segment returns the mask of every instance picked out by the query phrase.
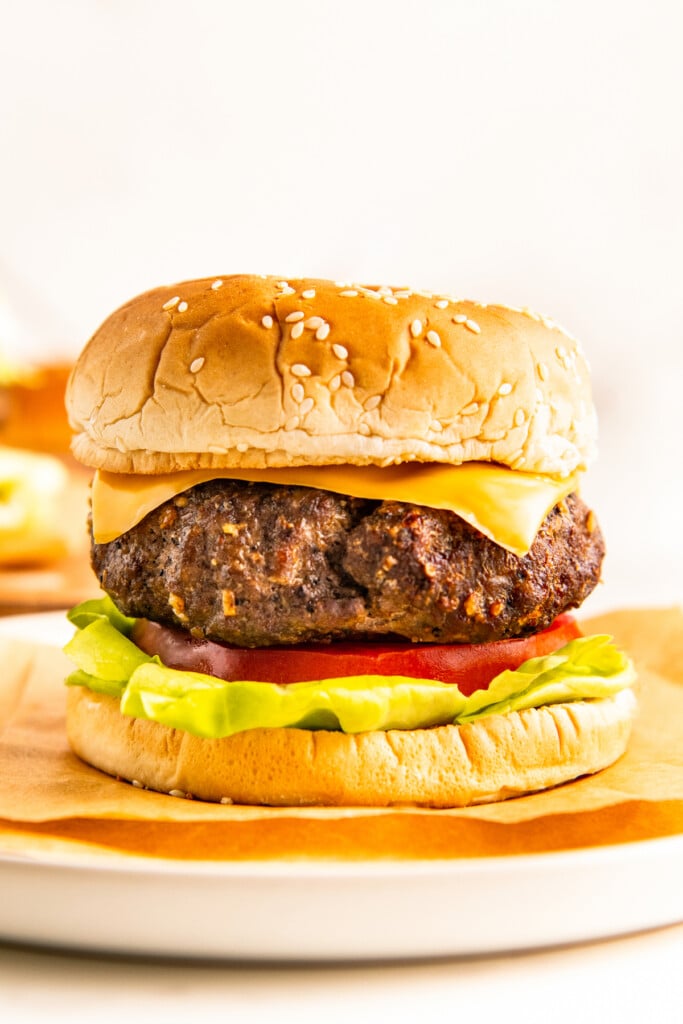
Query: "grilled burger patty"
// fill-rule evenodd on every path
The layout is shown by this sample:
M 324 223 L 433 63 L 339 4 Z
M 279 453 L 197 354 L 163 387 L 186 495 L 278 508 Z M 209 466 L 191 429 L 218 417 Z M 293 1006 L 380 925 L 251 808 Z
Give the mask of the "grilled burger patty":
M 493 543 L 453 513 L 393 501 L 379 502 L 352 498 L 316 489 L 216 480 L 195 487 L 156 509 L 134 528 L 112 542 L 92 545 L 92 564 L 101 584 L 125 614 L 189 628 L 193 635 L 243 646 L 263 646 L 325 640 L 396 636 L 417 642 L 487 642 L 533 633 L 549 625 L 559 613 L 580 605 L 598 582 L 605 545 L 593 514 L 575 494 L 567 497 L 548 514 L 529 553 L 521 558 Z

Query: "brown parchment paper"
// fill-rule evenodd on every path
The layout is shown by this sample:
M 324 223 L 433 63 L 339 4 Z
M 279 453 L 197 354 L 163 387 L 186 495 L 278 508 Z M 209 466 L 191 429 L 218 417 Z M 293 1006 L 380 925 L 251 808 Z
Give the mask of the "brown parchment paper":
M 64 729 L 64 688 L 60 682 L 70 667 L 65 655 L 50 648 L 4 640 L 0 646 L 0 851 L 25 853 L 69 849 L 185 859 L 259 860 L 276 859 L 428 859 L 520 854 L 637 841 L 683 833 L 683 610 L 677 609 L 618 611 L 582 623 L 585 632 L 610 632 L 637 662 L 640 711 L 627 755 L 607 770 L 546 792 L 479 807 L 455 810 L 336 808 L 280 809 L 217 805 L 156 794 L 117 781 L 80 762 L 68 749 Z

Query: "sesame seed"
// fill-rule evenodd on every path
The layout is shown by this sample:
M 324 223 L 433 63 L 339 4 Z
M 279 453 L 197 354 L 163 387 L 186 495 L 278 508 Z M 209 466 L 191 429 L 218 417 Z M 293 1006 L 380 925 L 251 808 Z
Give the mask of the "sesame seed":
M 336 392 L 340 388 L 341 384 L 341 375 L 337 374 L 330 380 L 329 387 L 330 392 Z
M 453 322 L 454 323 L 459 325 L 467 323 L 468 318 L 466 314 L 458 314 L 452 318 Z
M 273 324 L 273 319 L 270 315 L 266 315 L 262 317 L 261 323 L 263 327 L 268 329 L 272 328 Z
M 178 312 L 185 312 L 188 308 L 188 303 L 185 301 L 183 301 L 178 304 L 177 308 Z
M 282 289 L 290 287 L 287 281 L 277 281 L 277 286 Z
M 350 289 L 352 290 L 345 290 L 340 292 L 340 296 L 345 297 L 355 297 L 359 294 L 357 290 Z
M 292 386 L 291 391 L 291 395 L 295 402 L 300 403 L 304 400 L 305 395 L 305 391 L 303 386 L 299 381 Z
M 143 789 L 145 788 L 143 784 L 140 781 L 133 779 L 129 781 L 131 781 L 131 785 L 136 788 Z
M 514 422 L 515 426 L 521 426 L 525 423 L 526 417 L 525 411 L 520 408 L 516 410 L 514 418 Z
M 370 426 L 366 423 L 360 423 L 358 429 L 361 434 L 366 436 L 370 435 L 371 431 Z
M 310 299 L 314 298 L 316 294 L 315 289 L 308 289 L 300 293 L 304 299 Z
M 203 366 L 205 362 L 205 357 L 198 357 L 192 361 L 189 368 L 192 373 L 197 373 Z
M 436 308 L 442 309 L 446 309 L 448 306 L 448 300 L 444 299 L 440 300 L 438 300 L 435 304 Z
M 436 348 L 441 348 L 441 339 L 438 333 L 433 330 L 429 330 L 426 335 L 426 339 L 429 344 Z
M 300 420 L 298 416 L 293 416 L 286 421 L 284 429 L 287 431 L 295 430 L 299 425 Z
M 555 353 L 558 359 L 562 361 L 566 359 L 567 355 L 566 349 L 561 346 L 555 349 Z
M 481 330 L 480 326 L 474 321 L 468 318 L 465 322 L 465 327 L 472 332 L 476 334 L 480 334 Z
M 410 325 L 410 331 L 414 339 L 415 338 L 419 337 L 422 332 L 423 326 L 421 320 L 415 318 Z
M 393 305 L 398 305 L 398 300 L 392 295 L 384 295 L 383 300 L 386 304 Z
M 186 795 L 184 791 L 179 789 L 170 790 L 168 795 L 178 798 L 185 798 Z
M 314 405 L 314 399 L 309 396 L 301 403 L 300 407 L 300 411 L 301 415 L 306 415 L 313 409 Z
M 539 377 L 542 381 L 546 381 L 548 377 L 548 368 L 546 364 L 540 361 L 537 365 L 537 369 Z
M 353 375 L 350 371 L 346 370 L 341 373 L 341 380 L 344 385 L 350 388 L 353 388 L 355 384 L 355 379 Z
M 323 323 L 317 330 L 315 335 L 316 339 L 320 341 L 324 341 L 328 336 L 330 332 L 330 325 L 327 323 Z
M 216 290 L 223 286 L 223 281 L 222 279 L 218 279 L 213 282 L 211 286 L 212 290 Z
M 374 395 L 367 399 L 367 400 L 364 404 L 364 409 L 367 411 L 371 411 L 378 407 L 381 401 L 381 395 Z
M 241 453 L 245 453 L 248 449 L 248 444 L 244 442 L 241 442 L 236 445 L 236 450 Z
M 281 295 L 282 297 L 291 295 L 295 294 L 295 290 L 291 287 L 287 286 L 282 290 Z
M 468 405 L 461 410 L 461 415 L 470 415 L 476 413 L 479 409 L 479 403 L 473 402 Z
M 304 326 L 303 322 L 299 321 L 292 326 L 291 332 L 291 339 L 297 339 L 302 335 L 304 330 Z
M 179 296 L 174 296 L 165 303 L 162 307 L 163 310 L 169 310 L 173 308 L 179 301 Z
M 333 344 L 332 349 L 333 352 L 336 357 L 341 360 L 346 360 L 349 354 L 347 349 L 343 345 L 339 344 Z
M 305 327 L 312 330 L 315 330 L 322 326 L 324 322 L 323 318 L 319 316 L 313 316 L 308 318 L 305 322 Z
M 295 376 L 303 377 L 307 377 L 311 376 L 311 371 L 309 367 L 302 363 L 292 364 L 291 371 Z
M 287 315 L 285 319 L 286 323 L 294 323 L 304 319 L 305 315 L 303 311 L 296 311 Z
M 401 289 L 403 290 L 398 290 L 394 292 L 394 297 L 398 299 L 406 299 L 412 297 L 412 292 L 408 289 Z
M 509 383 L 504 383 L 500 385 L 498 390 L 498 394 L 502 396 L 509 395 L 512 391 L 512 385 Z
M 437 420 L 433 420 L 430 424 L 430 430 L 434 432 L 443 432 L 443 424 Z
M 220 798 L 220 804 L 225 805 L 233 805 L 233 801 L 230 797 L 224 796 Z

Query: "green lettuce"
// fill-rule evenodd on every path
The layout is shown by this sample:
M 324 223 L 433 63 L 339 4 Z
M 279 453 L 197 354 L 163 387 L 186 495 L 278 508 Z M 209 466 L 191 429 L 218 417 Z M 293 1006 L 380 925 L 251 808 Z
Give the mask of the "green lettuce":
M 465 697 L 455 685 L 427 679 L 368 675 L 282 685 L 250 681 L 226 682 L 205 674 L 171 669 L 141 651 L 129 638 L 135 620 L 123 616 L 108 598 L 83 603 L 69 613 L 69 619 L 78 629 L 64 649 L 77 667 L 65 682 L 119 698 L 122 714 L 151 720 L 206 738 L 221 738 L 247 729 L 285 727 L 338 730 L 349 733 L 394 729 L 413 729 L 471 721 L 488 715 L 570 701 L 606 698 L 631 685 L 636 677 L 631 663 L 606 634 L 574 639 L 552 655 L 531 659 L 515 670 L 501 672 L 486 689 Z

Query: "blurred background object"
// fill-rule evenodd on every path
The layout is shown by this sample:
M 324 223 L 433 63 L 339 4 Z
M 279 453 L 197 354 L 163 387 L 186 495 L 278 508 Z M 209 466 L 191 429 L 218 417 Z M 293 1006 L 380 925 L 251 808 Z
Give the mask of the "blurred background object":
M 14 371 L 9 372 L 0 386 L 0 445 L 16 446 L 43 452 L 62 453 L 69 452 L 70 432 L 64 407 L 64 393 L 71 367 L 70 363 L 26 368 L 19 375 Z
M 21 282 L 12 271 L 0 265 L 0 498 L 0 615 L 58 607 L 97 593 L 89 567 L 86 521 L 90 474 L 69 455 L 70 433 L 63 398 L 72 363 L 56 361 L 51 355 L 48 340 L 54 337 L 59 320 L 58 312 L 44 307 L 42 296 L 29 282 Z
M 40 609 L 59 608 L 98 593 L 89 565 L 89 545 L 86 523 L 88 503 L 89 476 L 69 458 L 0 445 L 0 615 Z
M 368 0 L 225 3 L 220 0 L 126 0 L 115 5 L 104 0 L 27 0 L 6 15 L 0 40 L 0 120 L 3 126 L 0 178 L 0 290 L 14 300 L 22 341 L 5 338 L 6 356 L 45 369 L 48 392 L 103 318 L 128 298 L 150 287 L 198 276 L 248 272 L 329 277 L 410 285 L 536 309 L 553 317 L 581 339 L 590 358 L 601 423 L 601 457 L 585 482 L 585 496 L 596 508 L 609 542 L 603 593 L 611 606 L 629 594 L 644 601 L 666 601 L 679 591 L 683 560 L 680 531 L 683 350 L 683 209 L 680 184 L 683 179 L 683 7 L 675 0 L 516 0 Z M 28 383 L 14 383 L 8 395 L 7 441 L 45 446 L 45 429 L 32 411 L 44 404 Z
M 37 282 L 22 279 L 12 268 L 4 263 L 0 254 L 0 445 L 13 445 L 45 452 L 64 453 L 69 452 L 70 434 L 64 404 L 64 393 L 72 361 L 64 353 L 58 357 L 51 351 L 55 337 L 59 337 L 61 316 L 59 310 L 48 306 Z

